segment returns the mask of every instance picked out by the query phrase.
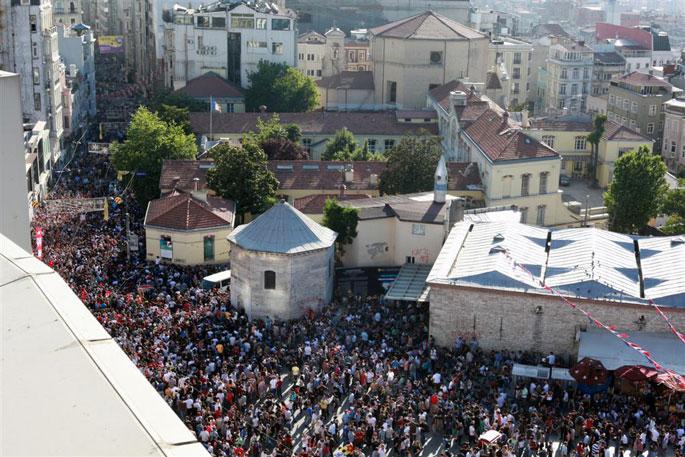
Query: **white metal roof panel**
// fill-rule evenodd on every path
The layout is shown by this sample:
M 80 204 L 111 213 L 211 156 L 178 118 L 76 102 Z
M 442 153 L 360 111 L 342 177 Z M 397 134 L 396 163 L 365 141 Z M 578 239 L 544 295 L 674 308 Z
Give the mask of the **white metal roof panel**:
M 0 292 L 2 311 L 2 353 L 0 375 L 1 430 L 0 455 L 48 455 L 99 456 L 129 455 L 144 456 L 205 456 L 209 455 L 134 365 L 56 273 L 0 235 Z M 36 436 L 35 426 L 40 428 L 40 436 Z

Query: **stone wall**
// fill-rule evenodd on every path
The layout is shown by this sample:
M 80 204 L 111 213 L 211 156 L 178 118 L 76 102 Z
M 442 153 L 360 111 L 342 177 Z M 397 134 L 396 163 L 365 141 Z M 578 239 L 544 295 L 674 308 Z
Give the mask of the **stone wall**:
M 564 354 L 574 353 L 577 349 L 576 335 L 579 330 L 584 330 L 593 324 L 578 311 L 572 309 L 559 298 L 545 295 L 439 285 L 432 285 L 430 296 L 430 333 L 439 345 L 451 346 L 459 334 L 467 340 L 475 335 L 484 349 L 531 350 Z M 670 332 L 662 318 L 651 308 L 646 305 L 622 304 L 606 302 L 597 302 L 573 299 L 582 307 L 603 323 L 616 326 L 618 330 L 633 332 L 637 330 L 636 322 L 642 315 L 647 323 L 643 331 L 654 332 Z M 685 328 L 685 309 L 663 308 L 664 312 L 669 316 L 676 328 Z

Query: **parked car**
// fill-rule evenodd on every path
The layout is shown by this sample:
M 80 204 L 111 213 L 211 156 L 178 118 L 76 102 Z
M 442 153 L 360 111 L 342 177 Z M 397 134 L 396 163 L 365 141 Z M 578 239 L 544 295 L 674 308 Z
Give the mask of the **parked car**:
M 565 175 L 560 175 L 560 177 L 559 184 L 562 186 L 569 186 L 571 183 L 571 178 Z

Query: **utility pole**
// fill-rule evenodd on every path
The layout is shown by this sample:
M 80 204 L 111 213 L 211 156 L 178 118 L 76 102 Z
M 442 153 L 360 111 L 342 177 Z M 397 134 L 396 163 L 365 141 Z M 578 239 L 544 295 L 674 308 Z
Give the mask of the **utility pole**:
M 590 195 L 586 193 L 585 215 L 584 220 L 584 227 L 588 227 L 589 207 L 589 203 Z
M 130 264 L 130 219 L 128 211 L 126 214 L 126 246 L 127 260 Z

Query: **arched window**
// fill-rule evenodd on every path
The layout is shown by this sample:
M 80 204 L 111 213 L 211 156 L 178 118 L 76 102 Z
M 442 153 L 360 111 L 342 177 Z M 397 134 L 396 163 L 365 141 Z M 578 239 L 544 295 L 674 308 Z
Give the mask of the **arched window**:
M 267 289 L 275 289 L 276 285 L 276 273 L 273 271 L 268 270 L 264 272 L 264 288 Z

